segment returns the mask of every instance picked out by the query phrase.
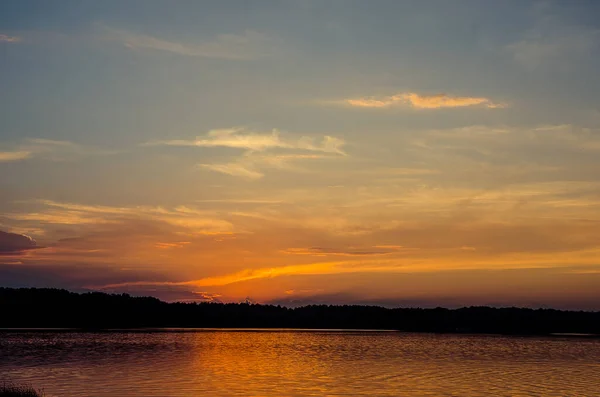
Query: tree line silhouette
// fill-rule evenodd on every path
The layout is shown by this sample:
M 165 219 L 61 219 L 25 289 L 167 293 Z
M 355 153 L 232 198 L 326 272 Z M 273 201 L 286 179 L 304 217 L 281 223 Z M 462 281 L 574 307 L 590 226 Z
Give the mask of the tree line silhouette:
M 0 397 L 43 397 L 46 395 L 41 391 L 39 391 L 30 386 L 18 385 L 5 381 L 1 381 L 0 386 Z
M 517 334 L 536 334 L 567 333 L 600 334 L 600 312 L 568 311 L 549 309 L 470 307 L 458 309 L 385 308 L 376 306 L 342 305 L 311 305 L 295 308 L 247 303 L 168 303 L 152 297 L 134 297 L 127 294 L 110 294 L 94 292 L 78 294 L 63 289 L 35 288 L 0 288 L 0 328 L 75 328 L 91 330 L 137 328 L 291 328 L 318 329 L 385 329 L 412 332 L 446 332 Z

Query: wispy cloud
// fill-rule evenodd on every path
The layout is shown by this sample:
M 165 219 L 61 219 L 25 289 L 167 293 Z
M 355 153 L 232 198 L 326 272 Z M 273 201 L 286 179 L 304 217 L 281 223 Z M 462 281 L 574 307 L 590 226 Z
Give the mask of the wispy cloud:
M 291 275 L 295 276 L 302 275 L 320 275 L 333 274 L 356 273 L 374 273 L 399 271 L 403 267 L 396 262 L 393 264 L 390 262 L 385 263 L 381 260 L 376 263 L 367 261 L 361 262 L 348 262 L 344 261 L 328 262 L 292 265 L 270 268 L 262 268 L 242 271 L 237 273 L 214 277 L 210 277 L 186 282 L 188 285 L 192 285 L 200 287 L 221 286 L 259 279 L 270 278 Z
M 342 139 L 330 136 L 324 136 L 320 143 L 311 137 L 304 136 L 296 140 L 290 139 L 286 140 L 282 138 L 281 132 L 275 129 L 270 132 L 255 132 L 242 128 L 230 128 L 226 129 L 218 129 L 209 131 L 206 135 L 198 137 L 194 140 L 174 140 L 149 142 L 144 145 L 153 146 L 157 145 L 180 146 L 213 147 L 227 147 L 250 150 L 251 151 L 262 151 L 270 149 L 292 149 L 339 154 L 345 154 L 342 149 L 345 143 Z
M 14 43 L 21 42 L 22 40 L 22 38 L 17 36 L 11 36 L 3 34 L 0 34 L 0 44 L 1 42 L 8 43 Z
M 583 127 L 566 124 L 559 125 L 542 125 L 535 127 L 483 126 L 479 125 L 422 132 L 412 142 L 418 149 L 428 151 L 437 155 L 453 155 L 470 157 L 477 161 L 501 161 L 505 163 L 519 161 L 524 162 L 517 152 L 525 148 L 529 148 L 529 159 L 539 167 L 543 162 L 546 166 L 557 167 L 565 167 L 564 159 L 543 155 L 549 150 L 561 150 L 564 156 L 578 156 L 591 155 L 600 150 L 600 129 Z
M 597 249 L 584 250 L 576 253 L 570 252 L 534 254 L 528 253 L 513 253 L 507 256 L 495 257 L 478 257 L 469 261 L 465 255 L 472 255 L 473 250 L 459 247 L 452 250 L 463 255 L 459 261 L 452 257 L 450 261 L 411 258 L 410 260 L 388 259 L 378 258 L 350 259 L 342 261 L 329 261 L 271 267 L 263 267 L 243 270 L 238 272 L 185 281 L 138 281 L 89 286 L 93 289 L 111 289 L 135 286 L 189 286 L 205 288 L 214 287 L 221 287 L 233 284 L 265 279 L 270 279 L 285 276 L 307 276 L 341 274 L 386 274 L 391 275 L 400 273 L 409 274 L 464 270 L 488 270 L 494 266 L 499 270 L 522 269 L 567 268 L 576 264 L 585 266 L 597 264 L 592 256 L 599 254 Z
M 316 154 L 269 154 L 257 155 L 253 152 L 249 152 L 242 156 L 234 162 L 222 164 L 200 164 L 199 166 L 213 171 L 254 180 L 262 178 L 265 174 L 260 169 L 267 168 L 273 168 L 297 171 L 301 171 L 302 169 L 294 166 L 293 163 L 297 161 L 326 158 L 331 156 Z
M 248 30 L 240 34 L 222 34 L 207 40 L 202 40 L 195 43 L 185 43 L 132 32 L 125 30 L 112 28 L 105 25 L 98 24 L 108 38 L 114 40 L 122 42 L 126 47 L 135 50 L 152 50 L 168 52 L 184 56 L 212 58 L 218 59 L 241 60 L 251 59 L 267 55 L 277 41 L 264 34 L 250 30 Z
M 241 128 L 224 129 L 212 130 L 203 136 L 198 137 L 194 140 L 174 140 L 147 142 L 144 146 L 173 146 L 210 147 L 225 147 L 245 150 L 244 154 L 230 162 L 213 164 L 198 164 L 202 168 L 233 176 L 254 180 L 262 178 L 264 175 L 263 168 L 274 168 L 292 170 L 300 170 L 292 166 L 292 162 L 307 160 L 346 156 L 343 147 L 346 143 L 343 139 L 330 136 L 323 136 L 320 140 L 312 137 L 304 136 L 297 138 L 286 137 L 278 129 L 270 132 L 256 132 Z M 288 153 L 281 153 L 281 151 L 288 151 Z
M 381 245 L 379 246 L 360 248 L 352 248 L 352 247 L 341 249 L 322 247 L 298 248 L 290 248 L 280 251 L 283 253 L 289 255 L 303 255 L 324 257 L 329 256 L 348 256 L 352 257 L 371 256 L 386 255 L 396 253 L 404 248 L 400 246 Z
M 280 204 L 284 201 L 280 200 L 260 199 L 246 199 L 240 198 L 242 199 L 208 199 L 196 200 L 196 202 L 201 203 L 208 203 L 231 204 L 236 204 L 234 205 L 243 204 Z
M 407 93 L 401 93 L 389 96 L 377 97 L 365 97 L 346 99 L 337 102 L 351 107 L 368 108 L 387 108 L 401 106 L 407 106 L 418 109 L 431 109 L 454 108 L 477 106 L 489 108 L 503 108 L 509 106 L 506 104 L 492 101 L 491 99 L 484 97 L 458 96 L 454 96 L 444 93 L 431 95 L 409 92 Z
M 184 248 L 185 246 L 190 244 L 190 242 L 188 241 L 182 241 L 180 242 L 159 242 L 155 243 L 155 247 L 161 249 L 177 249 Z
M 0 162 L 5 162 L 18 161 L 26 159 L 31 157 L 32 156 L 32 152 L 23 150 L 16 150 L 18 151 L 14 151 L 0 152 Z
M 187 285 L 198 287 L 208 287 L 223 286 L 235 283 L 259 279 L 276 277 L 288 275 L 305 275 L 332 274 L 350 272 L 359 272 L 381 270 L 380 265 L 376 268 L 371 266 L 359 267 L 358 266 L 346 267 L 343 265 L 354 264 L 354 262 L 324 262 L 299 265 L 289 265 L 280 267 L 251 269 L 241 271 L 236 273 L 212 277 L 208 277 L 196 280 L 176 282 L 165 281 L 167 282 L 142 281 L 118 283 L 100 286 L 93 286 L 92 289 L 107 289 L 118 288 L 127 286 L 180 285 L 178 286 Z M 384 269 L 390 270 L 389 266 Z
M 169 208 L 146 206 L 120 207 L 59 202 L 48 200 L 37 200 L 33 202 L 42 207 L 36 210 L 32 209 L 24 213 L 10 213 L 3 215 L 8 219 L 19 221 L 39 222 L 44 224 L 65 225 L 93 225 L 122 223 L 128 220 L 150 220 L 160 222 L 197 233 L 209 234 L 232 233 L 233 227 L 231 223 L 216 216 L 214 212 L 204 211 L 184 206 Z
M 251 168 L 251 166 L 240 163 L 234 163 L 216 164 L 199 164 L 199 166 L 208 169 L 212 171 L 221 173 L 233 176 L 245 178 L 254 180 L 262 178 L 265 175 L 261 172 Z
M 419 176 L 436 175 L 441 173 L 440 170 L 423 168 L 394 167 L 376 167 L 360 171 L 361 174 L 373 175 L 398 176 Z
M 25 140 L 19 144 L 10 146 L 10 150 L 0 151 L 0 162 L 18 161 L 33 158 L 42 158 L 48 160 L 59 161 L 63 161 L 83 156 L 94 155 L 102 155 L 115 154 L 116 152 L 83 145 L 68 141 L 53 140 L 36 138 L 31 138 Z

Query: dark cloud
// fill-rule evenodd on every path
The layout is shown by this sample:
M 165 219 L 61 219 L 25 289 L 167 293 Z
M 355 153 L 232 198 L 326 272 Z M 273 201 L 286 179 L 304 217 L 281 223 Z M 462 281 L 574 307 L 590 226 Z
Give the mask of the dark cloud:
M 74 263 L 61 265 L 51 264 L 17 263 L 3 263 L 0 259 L 0 287 L 11 287 L 64 288 L 75 292 L 98 291 L 109 293 L 127 293 L 134 296 L 153 296 L 165 301 L 200 302 L 219 302 L 221 297 L 219 293 L 212 291 L 196 291 L 194 287 L 183 285 L 135 285 L 136 282 L 146 281 L 153 282 L 172 282 L 181 281 L 171 279 L 160 273 L 146 270 L 129 270 L 125 268 L 115 268 L 108 265 L 103 265 L 84 263 Z M 113 288 L 100 288 L 96 286 L 114 284 L 116 283 L 130 283 L 134 285 L 125 285 Z
M 37 243 L 31 238 L 25 235 L 0 231 L 0 255 L 17 254 L 24 251 L 33 249 L 37 248 Z
M 146 271 L 134 271 L 116 268 L 107 265 L 83 263 L 71 263 L 62 265 L 56 264 L 48 264 L 22 263 L 3 263 L 0 258 L 0 286 L 9 287 L 38 287 L 61 288 L 80 291 L 89 289 L 89 286 L 122 282 L 133 282 L 145 280 L 160 281 L 167 281 L 163 275 Z

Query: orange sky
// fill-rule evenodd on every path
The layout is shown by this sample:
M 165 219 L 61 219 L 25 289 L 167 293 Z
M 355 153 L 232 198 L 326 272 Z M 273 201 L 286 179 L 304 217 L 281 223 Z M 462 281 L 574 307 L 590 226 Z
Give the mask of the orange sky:
M 88 5 L 66 11 L 69 5 L 58 2 L 44 10 L 46 19 L 19 5 L 0 5 L 0 83 L 3 99 L 0 105 L 0 286 L 46 286 L 154 295 L 167 300 L 238 301 L 245 299 L 294 305 L 309 303 L 363 303 L 388 305 L 451 306 L 482 304 L 600 309 L 600 116 L 599 110 L 600 26 L 587 18 L 595 12 L 552 3 L 543 7 L 525 3 L 440 4 L 436 9 L 415 3 L 383 2 L 375 6 L 310 1 L 268 6 L 262 2 L 246 8 L 226 4 L 171 6 L 149 1 L 142 15 L 130 5 L 101 11 Z M 498 15 L 515 22 L 512 27 L 498 21 Z

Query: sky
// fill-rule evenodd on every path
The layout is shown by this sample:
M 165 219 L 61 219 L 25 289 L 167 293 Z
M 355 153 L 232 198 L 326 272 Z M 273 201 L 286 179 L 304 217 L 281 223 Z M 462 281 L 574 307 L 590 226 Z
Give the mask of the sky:
M 155 296 L 168 301 L 252 301 L 293 306 L 314 303 L 436 307 L 487 305 L 600 310 L 600 45 L 600 3 L 593 1 L 359 1 L 355 0 L 209 1 L 54 1 L 8 0 L 0 2 L 0 286 L 53 287 Z

